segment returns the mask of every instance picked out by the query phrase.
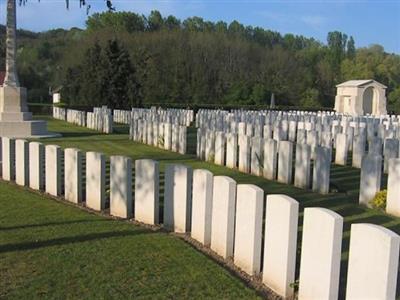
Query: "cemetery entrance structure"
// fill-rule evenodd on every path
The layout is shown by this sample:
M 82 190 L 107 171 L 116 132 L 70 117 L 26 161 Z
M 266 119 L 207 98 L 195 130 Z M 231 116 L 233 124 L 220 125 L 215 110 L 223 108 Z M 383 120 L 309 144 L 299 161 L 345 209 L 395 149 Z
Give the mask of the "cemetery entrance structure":
M 347 81 L 336 86 L 337 88 L 337 94 L 335 100 L 335 111 L 341 113 L 347 114 L 355 116 L 360 115 L 387 115 L 386 104 L 386 98 L 385 94 L 386 90 L 386 86 L 372 79 L 366 80 L 353 80 Z

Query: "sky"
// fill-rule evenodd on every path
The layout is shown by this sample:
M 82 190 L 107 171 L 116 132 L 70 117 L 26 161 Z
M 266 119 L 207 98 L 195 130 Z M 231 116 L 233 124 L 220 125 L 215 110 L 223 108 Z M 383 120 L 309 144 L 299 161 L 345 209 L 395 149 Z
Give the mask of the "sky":
M 381 44 L 387 52 L 400 54 L 400 0 L 247 0 L 113 0 L 114 5 L 118 11 L 131 11 L 142 14 L 147 15 L 153 10 L 159 10 L 163 16 L 173 15 L 183 20 L 188 17 L 199 16 L 206 20 L 230 22 L 236 20 L 245 25 L 258 26 L 285 34 L 290 33 L 312 37 L 325 43 L 328 31 L 338 30 L 354 37 L 357 47 L 364 47 L 374 44 Z M 42 31 L 56 28 L 85 27 L 86 9 L 79 9 L 79 0 L 70 0 L 70 10 L 65 10 L 65 0 L 41 0 L 39 4 L 37 0 L 29 0 L 26 6 L 17 8 L 17 27 L 34 31 Z M 106 10 L 104 0 L 85 0 L 92 5 L 90 13 L 100 12 Z M 6 0 L 0 0 L 0 23 L 5 25 L 6 15 Z

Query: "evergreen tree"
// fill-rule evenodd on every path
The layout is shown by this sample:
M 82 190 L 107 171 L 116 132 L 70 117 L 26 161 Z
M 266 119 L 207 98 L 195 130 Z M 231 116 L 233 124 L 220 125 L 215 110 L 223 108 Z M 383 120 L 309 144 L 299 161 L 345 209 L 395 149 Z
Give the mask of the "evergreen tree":
M 354 59 L 356 55 L 355 41 L 354 40 L 352 36 L 350 36 L 350 37 L 347 44 L 347 57 L 350 59 Z
M 131 107 L 134 103 L 134 97 L 137 93 L 136 83 L 134 79 L 134 69 L 131 62 L 130 57 L 126 50 L 122 47 L 116 39 L 108 41 L 105 51 L 105 98 L 109 107 L 114 108 Z

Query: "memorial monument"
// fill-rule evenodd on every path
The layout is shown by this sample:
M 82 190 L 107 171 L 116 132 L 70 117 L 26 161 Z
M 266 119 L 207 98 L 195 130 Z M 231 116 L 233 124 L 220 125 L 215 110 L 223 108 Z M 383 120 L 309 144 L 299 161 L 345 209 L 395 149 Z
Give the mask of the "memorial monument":
M 6 72 L 4 82 L 0 89 L 0 136 L 5 137 L 21 138 L 48 137 L 57 135 L 47 131 L 47 122 L 38 120 L 32 120 L 32 115 L 28 110 L 26 101 L 27 97 L 27 93 L 26 88 L 20 86 L 17 73 L 16 62 L 16 0 L 7 0 L 7 13 L 6 36 Z

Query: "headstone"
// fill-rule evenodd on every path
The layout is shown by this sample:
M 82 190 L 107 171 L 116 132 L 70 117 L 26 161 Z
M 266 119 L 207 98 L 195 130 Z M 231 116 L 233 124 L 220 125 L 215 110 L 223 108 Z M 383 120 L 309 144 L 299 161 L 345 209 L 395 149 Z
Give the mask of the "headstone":
M 231 133 L 229 134 L 227 134 L 227 141 L 226 160 L 226 166 L 230 168 L 236 168 L 237 166 L 237 151 L 238 145 L 237 134 Z
M 398 158 L 399 156 L 399 140 L 395 139 L 386 139 L 384 145 L 384 172 L 387 173 L 388 171 L 388 163 L 389 159 L 394 158 Z
M 44 162 L 45 156 L 44 149 L 44 145 L 38 142 L 30 142 L 29 145 L 29 184 L 30 188 L 37 190 L 44 190 Z
M 192 172 L 192 168 L 182 165 L 172 164 L 166 166 L 165 171 L 164 212 L 164 227 L 168 230 L 180 233 L 185 233 L 190 231 L 191 219 L 191 204 Z
M 76 203 L 80 203 L 82 200 L 82 152 L 78 149 L 72 148 L 68 148 L 64 150 L 64 179 L 65 199 L 71 202 Z
M 149 159 L 140 159 L 135 161 L 135 199 L 134 203 L 135 211 L 135 220 L 146 224 L 155 225 L 159 223 L 159 162 Z
M 359 203 L 365 205 L 369 206 L 371 200 L 375 197 L 376 193 L 380 190 L 382 167 L 382 157 L 378 155 L 368 154 L 363 157 L 361 169 L 360 184 Z
M 382 148 L 383 146 L 382 139 L 378 137 L 373 137 L 373 138 L 369 140 L 369 149 L 368 154 L 382 155 Z
M 292 143 L 288 141 L 280 141 L 279 144 L 278 166 L 278 182 L 289 184 L 292 183 L 292 172 L 293 150 L 293 143 Z
M 295 280 L 296 257 L 298 224 L 299 203 L 290 197 L 285 195 L 267 195 L 267 202 L 265 224 L 264 256 L 263 273 L 262 282 L 279 295 L 285 298 L 293 297 L 294 291 L 292 284 Z
M 92 152 L 87 152 L 86 155 L 86 206 L 94 210 L 99 211 L 105 209 L 105 157 L 102 153 Z
M 45 148 L 45 191 L 49 194 L 55 196 L 61 196 L 61 190 L 62 182 L 61 172 L 62 164 L 61 166 L 62 151 L 60 147 L 56 145 L 46 145 Z
M 296 147 L 295 173 L 294 186 L 301 188 L 306 189 L 310 187 L 310 179 L 311 157 L 311 147 L 306 144 L 297 144 Z
M 255 137 L 251 138 L 251 174 L 258 176 L 262 175 L 262 168 L 263 160 L 262 149 L 263 139 L 259 137 Z
M 111 215 L 123 218 L 131 218 L 132 214 L 133 205 L 132 200 L 132 162 L 131 158 L 123 156 L 111 156 L 110 159 L 110 213 Z
M 334 212 L 324 208 L 304 208 L 304 215 L 303 230 L 302 239 L 298 299 L 338 299 L 341 250 L 343 223 L 343 217 Z
M 215 164 L 220 165 L 225 165 L 225 137 L 223 132 L 218 132 L 216 133 L 215 144 L 215 158 L 214 160 Z
M 393 158 L 388 160 L 388 167 L 389 173 L 388 171 L 387 193 L 386 208 L 386 212 L 395 216 L 400 217 L 400 158 Z
M 10 181 L 14 180 L 15 178 L 15 140 L 7 137 L 1 137 L 2 147 L 2 176 L 3 180 Z
M 193 191 L 192 195 L 193 199 L 192 206 L 192 216 L 191 237 L 206 246 L 209 246 L 211 242 L 211 229 L 212 207 L 213 185 L 213 174 L 207 170 L 197 169 L 193 171 Z
M 212 218 L 211 227 L 212 225 L 211 234 L 211 249 L 221 256 L 225 259 L 233 255 L 234 241 L 235 206 L 236 204 L 236 183 L 232 178 L 224 176 L 214 176 L 213 193 Z
M 241 269 L 250 275 L 256 275 L 260 272 L 261 256 L 262 229 L 263 219 L 263 213 L 264 193 L 262 189 L 252 184 L 239 184 L 237 187 L 236 214 L 235 228 L 234 257 L 234 263 Z
M 398 270 L 400 240 L 400 236 L 382 226 L 371 224 L 352 224 L 351 229 L 347 279 L 346 292 L 346 299 L 350 300 L 367 299 L 396 299 L 396 290 Z
M 16 183 L 19 185 L 24 186 L 28 186 L 29 182 L 29 144 L 26 140 L 18 139 L 15 142 L 15 175 Z
M 263 176 L 267 179 L 271 180 L 275 180 L 276 179 L 277 169 L 277 143 L 275 140 L 271 139 L 266 139 L 268 140 L 264 140 L 264 161 Z
M 250 169 L 250 137 L 246 135 L 243 135 L 239 136 L 239 171 L 247 173 L 249 173 Z
M 353 139 L 353 143 L 352 160 L 352 166 L 356 168 L 361 168 L 361 165 L 362 159 L 365 154 L 365 147 L 366 143 L 365 138 L 359 135 Z
M 323 194 L 329 194 L 330 176 L 331 154 L 332 149 L 323 147 L 316 147 L 316 158 L 314 163 L 313 176 L 313 183 L 312 187 L 313 191 Z
M 346 134 L 341 134 L 341 133 L 336 135 L 336 147 L 335 160 L 335 164 L 345 166 L 347 163 L 348 150 L 348 146 L 347 142 L 348 142 Z

